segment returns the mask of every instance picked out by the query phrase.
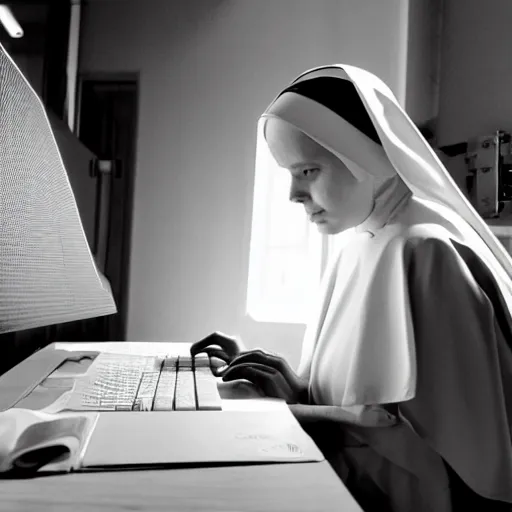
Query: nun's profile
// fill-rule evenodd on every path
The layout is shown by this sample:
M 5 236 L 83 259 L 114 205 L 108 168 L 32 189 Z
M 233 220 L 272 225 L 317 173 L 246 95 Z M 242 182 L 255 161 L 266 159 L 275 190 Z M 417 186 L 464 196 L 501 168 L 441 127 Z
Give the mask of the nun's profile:
M 325 274 L 317 306 L 306 331 L 299 368 L 296 374 L 282 358 L 260 351 L 245 351 L 234 339 L 215 333 L 192 346 L 192 354 L 205 351 L 228 362 L 223 380 L 249 379 L 268 395 L 284 398 L 305 428 L 311 428 L 324 453 L 364 510 L 407 512 L 465 510 L 467 503 L 487 512 L 512 509 L 512 259 L 466 199 L 435 154 L 384 83 L 370 73 L 351 66 L 335 65 L 317 68 L 302 74 L 277 96 L 260 119 L 264 140 L 277 164 L 292 173 L 290 200 L 300 203 L 321 232 L 330 235 L 344 233 L 342 245 Z

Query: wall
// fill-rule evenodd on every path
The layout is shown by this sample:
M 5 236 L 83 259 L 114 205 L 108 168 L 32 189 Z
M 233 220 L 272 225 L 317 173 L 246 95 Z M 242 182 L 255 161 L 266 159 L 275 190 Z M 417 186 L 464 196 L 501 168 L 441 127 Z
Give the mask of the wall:
M 413 0 L 409 2 L 407 52 L 406 95 L 405 107 L 408 114 L 415 123 L 422 124 L 435 119 L 438 113 L 440 70 L 442 15 L 443 0 Z
M 444 0 L 440 93 L 438 127 L 438 142 L 440 146 L 462 142 L 472 137 L 491 133 L 499 128 L 512 132 L 512 103 L 511 99 L 512 81 L 512 61 L 510 57 L 510 48 L 512 48 L 512 34 L 510 30 L 510 20 L 512 20 L 512 2 L 505 0 L 488 0 L 484 3 L 478 0 Z M 462 157 L 458 157 L 450 163 L 449 169 L 461 187 L 465 187 L 464 181 L 467 170 Z
M 245 307 L 255 148 L 256 120 L 279 89 L 304 70 L 324 63 L 341 62 L 359 65 L 379 74 L 397 93 L 404 87 L 404 49 L 407 0 L 315 0 L 279 0 L 267 1 L 241 0 L 189 0 L 185 2 L 119 0 L 115 2 L 89 1 L 84 8 L 80 72 L 140 71 L 140 103 L 129 299 L 128 340 L 196 340 L 214 330 L 242 335 L 248 346 L 261 346 L 284 353 L 296 365 L 304 326 L 254 324 L 245 316 Z
M 44 59 L 42 55 L 31 55 L 15 54 L 11 56 L 30 84 L 39 96 L 42 96 L 43 92 L 43 75 Z

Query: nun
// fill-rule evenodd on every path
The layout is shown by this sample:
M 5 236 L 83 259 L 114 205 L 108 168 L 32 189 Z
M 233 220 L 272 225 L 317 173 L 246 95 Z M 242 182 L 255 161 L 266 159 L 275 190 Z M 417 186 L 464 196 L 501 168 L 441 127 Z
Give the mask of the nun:
M 225 381 L 244 379 L 252 382 L 267 395 L 285 399 L 293 413 L 318 444 L 328 460 L 365 511 L 420 512 L 426 511 L 451 512 L 467 509 L 468 504 L 486 512 L 512 510 L 512 280 L 512 259 L 459 189 L 439 159 L 381 79 L 366 71 L 349 65 L 330 65 L 306 71 L 277 95 L 259 120 L 261 140 L 274 160 L 291 175 L 290 200 L 300 204 L 321 233 L 341 239 L 339 247 L 327 269 L 303 339 L 301 360 L 296 373 L 282 357 L 262 350 L 246 350 L 237 339 L 215 332 L 192 346 L 191 354 L 204 352 L 227 363 L 220 374 Z

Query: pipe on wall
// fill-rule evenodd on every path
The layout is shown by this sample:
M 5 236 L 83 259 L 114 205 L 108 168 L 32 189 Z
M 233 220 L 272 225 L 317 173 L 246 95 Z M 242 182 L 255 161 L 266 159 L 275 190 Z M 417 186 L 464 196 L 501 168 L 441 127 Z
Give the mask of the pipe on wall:
M 81 18 L 81 9 L 82 7 L 81 0 L 70 0 L 71 4 L 67 64 L 67 76 L 66 99 L 65 111 L 67 124 L 72 132 L 75 132 L 76 116 L 77 88 L 78 63 L 79 55 L 80 28 Z

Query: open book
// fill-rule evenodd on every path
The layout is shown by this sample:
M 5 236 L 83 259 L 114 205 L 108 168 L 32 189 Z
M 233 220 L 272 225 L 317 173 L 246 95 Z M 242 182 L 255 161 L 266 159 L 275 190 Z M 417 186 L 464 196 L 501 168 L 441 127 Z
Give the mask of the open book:
M 323 456 L 311 439 L 301 428 L 287 407 L 256 411 L 252 410 L 145 412 L 64 412 L 53 414 L 25 409 L 10 409 L 0 413 L 0 473 L 12 472 L 17 473 L 88 471 L 174 467 L 182 465 L 204 466 L 294 462 L 312 462 L 324 460 Z
M 25 473 L 37 471 L 44 467 L 48 471 L 70 471 L 78 467 L 81 456 L 94 429 L 99 414 L 82 414 L 70 413 L 55 415 L 42 412 L 22 409 L 11 409 L 0 413 L 0 472 L 21 472 Z

